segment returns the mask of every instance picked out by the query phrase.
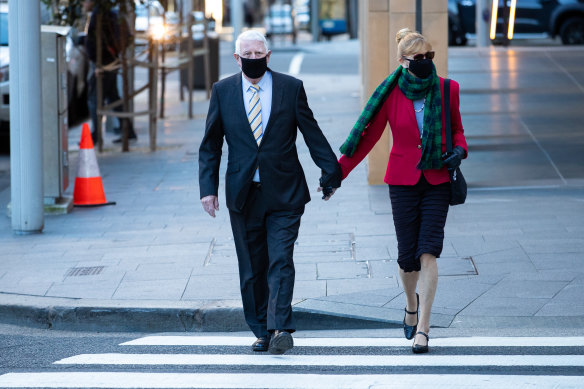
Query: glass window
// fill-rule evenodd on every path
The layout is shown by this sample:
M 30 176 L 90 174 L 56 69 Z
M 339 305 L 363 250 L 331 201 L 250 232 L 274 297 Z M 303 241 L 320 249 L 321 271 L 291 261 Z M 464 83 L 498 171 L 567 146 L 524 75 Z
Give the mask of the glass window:
M 0 45 L 4 46 L 8 46 L 8 14 L 6 13 L 0 13 Z

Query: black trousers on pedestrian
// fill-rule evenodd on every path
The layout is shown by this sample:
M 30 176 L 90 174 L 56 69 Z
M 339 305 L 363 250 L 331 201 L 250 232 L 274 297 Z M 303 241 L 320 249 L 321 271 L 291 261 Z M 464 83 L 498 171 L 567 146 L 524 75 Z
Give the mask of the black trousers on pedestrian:
M 98 103 L 97 98 L 97 78 L 95 75 L 95 66 L 91 66 L 88 82 L 88 106 L 92 123 L 92 127 L 91 129 L 93 142 L 97 143 L 97 136 L 98 120 L 97 107 Z M 118 91 L 117 81 L 118 71 L 106 71 L 102 73 L 102 79 L 103 103 L 108 104 L 112 103 L 121 99 L 120 95 Z M 124 120 L 128 122 L 128 133 L 130 138 L 136 138 L 132 120 L 128 119 L 120 119 L 120 130 L 122 130 L 123 122 Z M 124 112 L 123 104 L 118 106 L 113 110 L 120 113 Z
M 389 189 L 394 223 L 398 244 L 398 264 L 405 272 L 420 271 L 421 267 L 420 256 L 425 253 L 430 254 L 438 258 L 442 252 L 444 237 L 444 228 L 449 207 L 450 189 L 449 183 L 434 185 L 429 184 L 422 173 L 417 185 L 389 185 Z
M 291 332 L 295 330 L 291 307 L 295 277 L 293 257 L 294 245 L 297 239 L 301 218 L 305 207 L 290 211 L 274 211 L 266 209 L 261 187 L 254 184 L 250 190 L 243 213 L 230 211 L 230 218 L 239 264 L 240 284 L 245 320 L 256 337 L 262 337 L 275 330 L 287 330 Z

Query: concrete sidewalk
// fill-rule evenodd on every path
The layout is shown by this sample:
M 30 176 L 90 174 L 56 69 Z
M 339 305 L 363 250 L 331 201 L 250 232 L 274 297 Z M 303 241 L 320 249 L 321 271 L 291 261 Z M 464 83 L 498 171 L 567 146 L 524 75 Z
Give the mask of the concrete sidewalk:
M 515 328 L 584 327 L 584 192 L 582 108 L 584 104 L 584 49 L 562 47 L 504 50 L 450 49 L 450 76 L 461 83 L 461 109 L 471 157 L 461 166 L 471 187 L 467 204 L 449 209 L 443 257 L 438 260 L 440 277 L 431 323 L 436 327 Z M 137 120 L 139 142 L 124 154 L 106 138 L 106 152 L 97 155 L 107 197 L 117 205 L 98 208 L 76 208 L 67 216 L 47 216 L 42 235 L 13 236 L 10 219 L 0 217 L 0 322 L 48 328 L 111 331 L 217 331 L 246 329 L 241 308 L 236 257 L 224 197 L 223 181 L 220 188 L 221 211 L 213 220 L 200 207 L 197 169 L 198 147 L 203 134 L 208 102 L 198 93 L 194 120 L 188 120 L 186 106 L 170 91 L 167 95 L 167 118 L 159 122 L 158 151 L 148 152 L 146 121 Z M 397 250 L 387 186 L 368 186 L 366 163 L 360 164 L 330 201 L 324 203 L 315 189 L 312 201 L 307 205 L 295 251 L 296 279 L 294 306 L 299 329 L 390 327 L 402 326 L 404 301 L 397 272 Z M 302 75 L 314 114 L 334 149 L 338 149 L 360 112 L 360 76 Z M 310 186 L 316 189 L 320 175 L 299 135 L 299 153 Z M 80 137 L 78 128 L 70 132 L 70 147 L 74 150 Z M 0 193 L 0 207 L 5 210 L 10 196 L 10 189 Z M 76 152 L 71 151 L 72 183 L 77 165 Z M 305 50 L 324 50 L 326 46 L 308 45 Z M 169 81 L 167 91 L 179 89 Z M 227 163 L 221 163 L 223 177 Z

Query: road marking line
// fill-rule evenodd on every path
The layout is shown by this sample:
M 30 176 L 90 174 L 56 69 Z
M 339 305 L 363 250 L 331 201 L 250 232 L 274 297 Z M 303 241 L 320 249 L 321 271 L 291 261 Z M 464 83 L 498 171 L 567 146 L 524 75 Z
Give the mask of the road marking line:
M 560 188 L 563 186 L 559 185 L 551 184 L 553 185 L 537 185 L 515 186 L 500 186 L 482 187 L 468 188 L 468 191 L 473 192 L 477 192 L 500 191 L 518 191 L 531 190 L 554 189 Z
M 301 66 L 304 58 L 304 53 L 298 53 L 291 60 L 288 72 L 291 75 L 299 75 L 300 73 Z
M 545 52 L 546 56 L 567 76 L 580 90 L 580 91 L 584 93 L 584 86 L 578 82 L 578 80 L 561 64 L 548 52 Z
M 292 355 L 274 356 L 265 354 L 261 355 L 213 354 L 137 354 L 105 353 L 103 354 L 81 354 L 54 362 L 60 365 L 223 365 L 274 366 L 386 366 L 390 367 L 401 366 L 543 366 L 573 366 L 580 367 L 584 366 L 584 355 L 431 355 Z
M 40 387 L 49 388 L 216 388 L 249 388 L 268 387 L 274 389 L 312 388 L 317 389 L 362 389 L 374 387 L 378 389 L 400 388 L 404 387 L 463 388 L 475 387 L 486 388 L 521 387 L 554 388 L 581 387 L 583 377 L 571 376 L 523 375 L 415 374 L 375 375 L 258 374 L 208 374 L 186 373 L 148 373 L 114 372 L 101 373 L 93 372 L 51 372 L 49 373 L 10 373 L 0 376 L 0 386 L 4 388 Z
M 553 347 L 572 346 L 577 347 L 584 346 L 584 337 L 458 337 L 454 338 L 432 338 L 431 347 Z M 212 336 L 148 336 L 120 344 L 127 346 L 250 346 L 256 339 L 252 337 Z M 410 347 L 412 342 L 401 338 L 303 338 L 297 337 L 293 339 L 296 346 L 307 347 L 400 347 Z
M 549 162 L 552 167 L 560 178 L 564 185 L 567 185 L 567 181 L 561 173 L 559 169 L 552 159 L 548 152 L 545 149 L 538 140 L 523 119 L 519 119 L 521 124 L 532 139 L 536 145 L 544 155 Z

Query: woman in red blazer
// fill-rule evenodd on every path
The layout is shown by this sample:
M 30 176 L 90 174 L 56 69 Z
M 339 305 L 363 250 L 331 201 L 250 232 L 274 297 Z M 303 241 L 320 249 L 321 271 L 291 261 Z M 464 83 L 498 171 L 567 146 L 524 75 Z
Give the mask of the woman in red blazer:
M 453 145 L 453 153 L 445 157 L 445 113 L 443 107 L 444 94 L 443 89 L 444 79 L 437 76 L 433 61 L 434 53 L 429 42 L 420 34 L 404 28 L 397 33 L 399 67 L 375 91 L 341 150 L 343 154 L 339 160 L 344 178 L 361 162 L 380 138 L 388 121 L 393 135 L 393 143 L 384 180 L 389 186 L 393 217 L 398 243 L 398 258 L 399 270 L 406 297 L 404 324 L 404 333 L 407 339 L 415 338 L 412 348 L 414 353 L 423 353 L 428 351 L 431 309 L 436 291 L 438 274 L 436 260 L 441 254 L 450 193 L 448 169 L 456 168 L 467 155 L 467 148 L 459 110 L 459 84 L 451 80 L 450 108 Z M 419 296 L 416 291 L 419 282 Z

